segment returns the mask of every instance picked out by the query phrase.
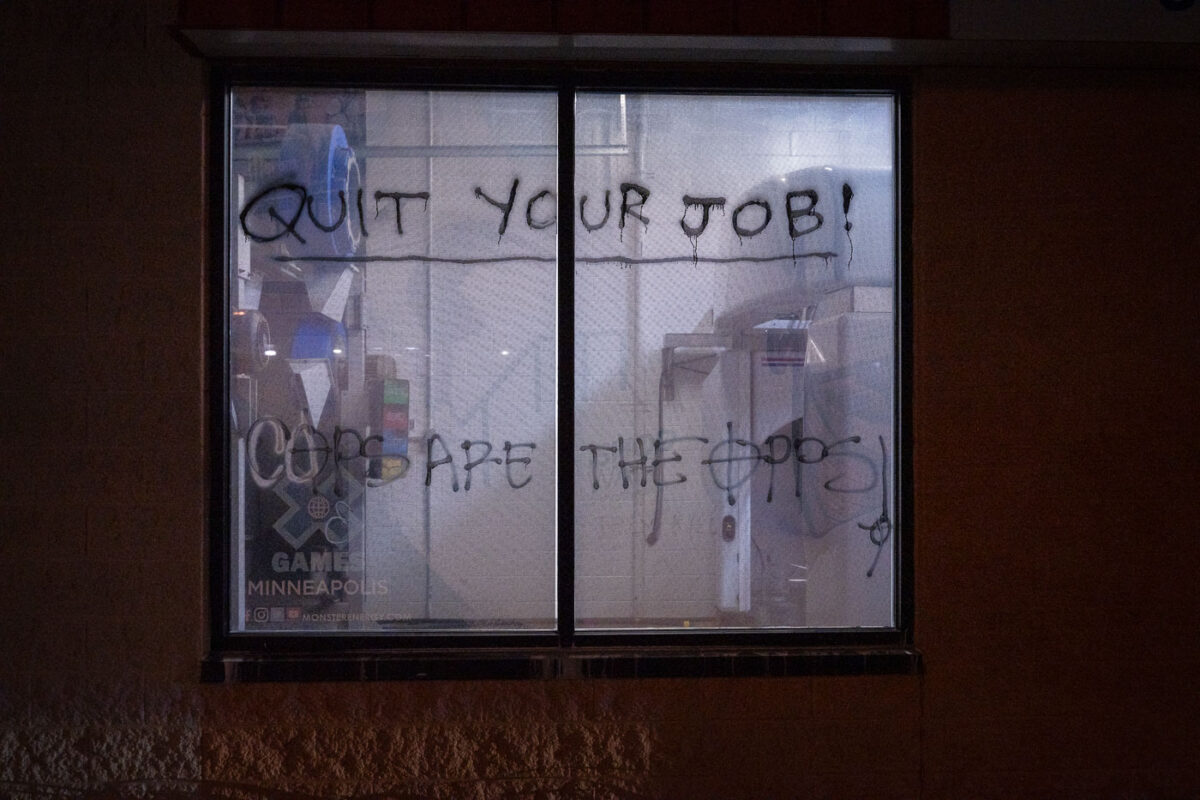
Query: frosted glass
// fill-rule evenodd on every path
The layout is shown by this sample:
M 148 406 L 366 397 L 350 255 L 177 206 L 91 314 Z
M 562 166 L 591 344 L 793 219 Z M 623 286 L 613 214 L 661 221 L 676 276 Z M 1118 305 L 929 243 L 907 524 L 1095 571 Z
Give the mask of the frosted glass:
M 556 621 L 556 342 L 558 334 L 556 212 L 557 97 L 543 92 L 351 91 L 245 88 L 232 93 L 229 230 L 230 365 L 231 631 L 262 633 L 366 633 L 552 629 Z
M 745 96 L 587 93 L 577 97 L 576 130 L 575 474 L 576 622 L 580 629 L 884 628 L 894 626 L 893 432 L 895 227 L 894 100 L 883 96 Z

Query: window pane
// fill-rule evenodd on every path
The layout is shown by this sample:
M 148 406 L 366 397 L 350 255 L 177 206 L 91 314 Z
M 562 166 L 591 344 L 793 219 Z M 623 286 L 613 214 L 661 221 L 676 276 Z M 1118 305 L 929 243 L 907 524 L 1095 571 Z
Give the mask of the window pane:
M 589 93 L 576 97 L 575 433 L 576 617 L 580 628 L 885 628 L 894 626 L 893 484 L 895 223 L 894 102 L 889 96 L 720 96 Z
M 346 91 L 240 88 L 232 96 L 229 228 L 230 370 L 231 630 L 250 632 L 373 632 L 553 628 L 555 621 L 556 410 L 556 94 L 509 92 Z

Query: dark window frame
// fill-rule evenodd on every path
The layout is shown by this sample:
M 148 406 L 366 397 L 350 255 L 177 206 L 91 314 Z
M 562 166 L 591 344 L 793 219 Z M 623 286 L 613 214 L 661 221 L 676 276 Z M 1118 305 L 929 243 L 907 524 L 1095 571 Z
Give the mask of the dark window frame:
M 911 428 L 911 208 L 910 87 L 905 75 L 893 73 L 836 74 L 790 65 L 706 63 L 631 65 L 627 63 L 410 61 L 322 62 L 279 60 L 211 62 L 208 119 L 208 269 L 207 362 L 209 513 L 209 653 L 201 668 L 207 681 L 366 680 L 424 678 L 508 678 L 905 673 L 920 670 L 920 656 L 913 646 L 914 599 Z M 225 219 L 229 206 L 230 96 L 232 88 L 249 85 L 469 90 L 520 89 L 558 92 L 560 110 L 580 91 L 669 91 L 673 93 L 886 93 L 896 100 L 896 287 L 894 295 L 895 427 L 895 627 L 890 629 L 574 631 L 573 430 L 574 385 L 569 369 L 558 376 L 559 422 L 558 465 L 558 630 L 544 633 L 259 634 L 230 632 L 229 450 L 228 389 L 228 254 Z M 559 219 L 573 219 L 575 190 L 573 173 L 574 119 L 569 113 L 559 117 Z M 573 257 L 560 259 L 560 318 L 569 320 L 573 293 Z M 559 363 L 570 363 L 575 345 L 570 321 L 559 326 Z M 559 253 L 574 253 L 574 226 L 559 225 Z

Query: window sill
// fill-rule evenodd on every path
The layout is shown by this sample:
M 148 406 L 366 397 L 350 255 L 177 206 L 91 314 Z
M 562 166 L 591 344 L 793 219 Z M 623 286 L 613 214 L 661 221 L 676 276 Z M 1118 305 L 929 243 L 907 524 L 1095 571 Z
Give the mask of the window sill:
M 918 674 L 922 668 L 922 655 L 912 647 L 731 649 L 687 647 L 637 648 L 633 650 L 573 648 L 569 650 L 545 649 L 417 651 L 394 655 L 376 652 L 327 655 L 289 655 L 227 654 L 211 656 L 202 663 L 201 678 L 203 682 L 222 683 L 429 680 L 456 680 L 705 677 L 786 677 L 824 675 Z

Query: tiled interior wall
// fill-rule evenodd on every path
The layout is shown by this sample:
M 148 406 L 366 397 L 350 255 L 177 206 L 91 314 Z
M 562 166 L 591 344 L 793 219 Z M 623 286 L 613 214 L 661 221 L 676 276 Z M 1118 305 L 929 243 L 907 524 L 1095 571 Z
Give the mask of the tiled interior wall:
M 3 475 L 0 479 L 0 651 L 0 796 L 234 796 L 290 796 L 762 798 L 1195 797 L 1200 791 L 1200 697 L 1192 683 L 1200 663 L 1200 588 L 1189 572 L 1200 554 L 1191 504 L 1195 480 L 1197 178 L 1195 72 L 926 69 L 913 76 L 914 418 L 916 493 L 917 644 L 926 658 L 922 677 L 201 686 L 196 677 L 205 646 L 204 361 L 203 68 L 166 35 L 178 11 L 162 3 L 113 0 L 82 4 L 11 0 L 0 5 L 0 165 L 0 340 Z M 382 10 L 374 3 L 227 5 L 266 26 L 299 7 Z M 489 4 L 449 4 L 458 26 Z M 647 18 L 671 4 L 630 4 Z

